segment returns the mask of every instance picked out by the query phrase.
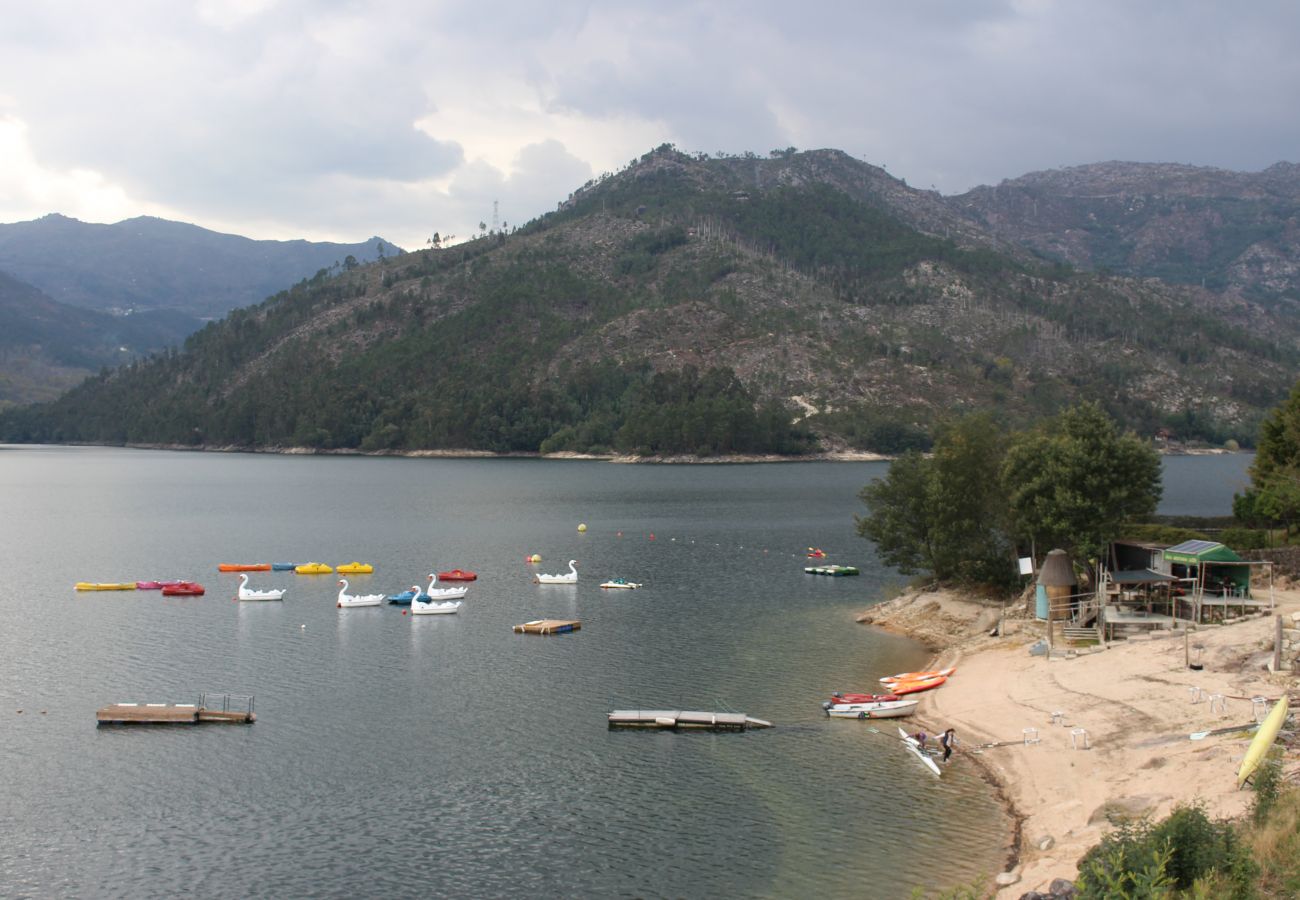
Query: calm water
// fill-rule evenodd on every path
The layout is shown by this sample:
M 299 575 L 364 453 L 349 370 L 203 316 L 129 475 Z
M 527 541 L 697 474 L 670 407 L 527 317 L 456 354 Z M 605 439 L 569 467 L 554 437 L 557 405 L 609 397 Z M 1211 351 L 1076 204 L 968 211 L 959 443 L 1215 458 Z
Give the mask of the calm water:
M 911 888 L 999 872 L 1008 828 L 985 783 L 959 765 L 937 782 L 891 738 L 855 721 L 827 720 L 818 705 L 833 688 L 866 689 L 881 674 L 916 667 L 926 656 L 915 644 L 855 625 L 852 618 L 894 580 L 852 530 L 858 488 L 884 471 L 882 463 L 638 468 L 590 462 L 422 460 L 197 454 L 81 448 L 0 448 L 0 533 L 9 563 L 0 593 L 0 758 L 5 774 L 0 885 L 3 896 L 582 896 L 899 897 Z M 469 568 L 481 573 L 460 615 L 412 618 L 391 607 L 337 610 L 335 578 L 255 573 L 254 587 L 288 586 L 284 603 L 233 603 L 237 576 L 216 573 L 217 562 L 373 561 L 377 574 L 352 580 L 354 593 L 402 591 L 434 569 Z M 202 689 L 256 694 L 259 723 L 250 727 L 96 728 L 94 709 L 111 701 L 194 702 Z M 726 706 L 779 723 L 774 729 L 734 735 L 610 732 L 604 714 L 616 705 Z M 74 594 L 73 582 L 194 577 L 209 588 L 205 598 L 163 598 L 156 592 Z M 865 570 L 859 579 L 814 578 L 801 573 L 809 545 Z M 510 625 L 543 616 L 581 618 L 582 632 L 554 638 L 512 634 Z M 532 571 L 560 572 L 573 557 L 583 573 L 577 587 L 532 585 Z M 617 575 L 647 584 L 637 592 L 600 592 L 598 582 Z
M 1254 459 L 1254 454 L 1246 453 L 1206 456 L 1175 456 L 1163 458 L 1163 475 L 1164 495 L 1158 509 L 1161 515 L 1223 516 L 1232 515 L 1233 493 L 1243 493 L 1250 485 L 1248 470 Z
M 879 674 L 916 667 L 926 656 L 916 644 L 853 625 L 852 617 L 898 579 L 853 532 L 857 489 L 886 470 L 884 463 L 642 468 L 585 462 L 422 460 L 215 455 L 77 448 L 0 448 L 0 531 L 10 563 L 0 593 L 0 760 L 7 778 L 0 814 L 0 895 L 11 896 L 618 896 L 891 897 L 1000 870 L 1008 827 L 982 781 L 959 766 L 935 782 L 891 739 L 859 723 L 825 719 L 817 704 L 832 688 L 868 688 Z M 334 578 L 255 573 L 253 586 L 290 588 L 284 603 L 233 603 L 236 576 L 216 574 L 218 561 L 374 561 L 377 574 L 353 579 L 354 593 L 402 591 L 436 568 L 473 568 L 481 574 L 459 616 L 410 618 L 394 607 L 336 610 Z M 202 689 L 256 694 L 259 723 L 251 727 L 96 728 L 93 710 L 111 701 L 194 702 Z M 736 735 L 608 732 L 603 715 L 613 706 L 662 705 L 714 708 L 726 705 L 779 723 L 775 729 Z M 1165 512 L 1224 513 L 1244 456 L 1168 459 Z M 206 598 L 163 598 L 155 592 L 74 594 L 75 580 L 201 579 Z M 864 568 L 859 579 L 817 579 L 801 573 L 808 545 Z M 512 634 L 510 625 L 542 616 L 581 618 L 582 632 L 553 638 Z M 533 585 L 532 571 L 561 572 L 572 557 L 583 572 L 577 587 Z M 637 592 L 600 592 L 598 582 L 616 575 L 647 583 Z

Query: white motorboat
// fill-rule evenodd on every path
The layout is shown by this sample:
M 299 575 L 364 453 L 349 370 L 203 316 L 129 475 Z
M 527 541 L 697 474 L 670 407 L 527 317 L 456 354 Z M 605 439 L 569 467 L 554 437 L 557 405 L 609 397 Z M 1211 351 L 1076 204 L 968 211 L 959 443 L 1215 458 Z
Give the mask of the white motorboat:
M 904 717 L 913 714 L 920 701 L 899 699 L 894 701 L 878 701 L 869 703 L 839 704 L 824 703 L 823 707 L 829 716 L 835 717 L 864 719 L 873 718 Z
M 341 608 L 374 606 L 380 605 L 384 600 L 386 595 L 382 594 L 362 595 L 350 595 L 346 593 L 349 585 L 347 579 L 339 579 L 340 589 L 336 605 Z
M 246 573 L 239 573 L 240 585 L 238 589 L 237 599 L 243 601 L 269 601 L 282 600 L 287 589 L 256 590 L 247 588 L 249 578 Z

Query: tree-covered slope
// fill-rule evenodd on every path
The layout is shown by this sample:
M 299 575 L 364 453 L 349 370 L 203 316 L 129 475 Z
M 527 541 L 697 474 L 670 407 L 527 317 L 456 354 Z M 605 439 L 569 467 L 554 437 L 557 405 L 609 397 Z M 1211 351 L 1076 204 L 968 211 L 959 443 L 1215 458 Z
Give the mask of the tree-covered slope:
M 829 150 L 739 161 L 691 157 L 664 147 L 572 194 L 558 210 L 511 233 L 490 235 L 457 247 L 406 254 L 333 275 L 323 272 L 253 308 L 239 310 L 190 337 L 183 351 L 97 377 L 53 404 L 12 413 L 0 420 L 0 435 L 11 440 L 62 440 L 363 449 L 612 450 L 647 453 L 803 452 L 813 443 L 891 451 L 925 445 L 936 421 L 955 412 L 987 408 L 1008 424 L 1032 421 L 1080 398 L 1097 398 L 1127 425 L 1145 430 L 1165 425 L 1192 437 L 1250 436 L 1261 413 L 1284 393 L 1298 368 L 1293 329 L 1255 306 L 1229 304 L 1159 285 L 1044 268 L 997 252 L 996 243 L 915 228 L 917 217 L 888 199 L 911 190 L 892 181 L 888 191 L 853 189 L 888 176 Z
M 118 365 L 175 344 L 198 326 L 197 320 L 179 313 L 157 312 L 116 317 L 55 302 L 33 286 L 0 271 L 0 407 L 53 399 L 100 368 Z

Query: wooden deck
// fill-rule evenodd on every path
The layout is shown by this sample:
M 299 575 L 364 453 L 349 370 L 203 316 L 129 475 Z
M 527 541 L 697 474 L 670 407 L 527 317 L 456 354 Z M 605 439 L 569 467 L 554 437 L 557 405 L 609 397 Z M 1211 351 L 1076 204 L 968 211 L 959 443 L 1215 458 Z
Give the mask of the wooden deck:
M 96 711 L 98 724 L 181 724 L 220 723 L 251 724 L 257 720 L 253 708 L 252 698 L 246 698 L 246 709 L 230 709 L 229 698 L 222 696 L 223 703 L 221 708 L 211 707 L 201 704 L 125 703 L 112 704 Z
M 580 630 L 582 623 L 578 620 L 541 619 L 513 626 L 513 631 L 517 633 L 544 634 L 553 634 L 566 633 Z
M 614 710 L 608 714 L 608 727 L 629 727 L 671 729 L 694 728 L 720 730 L 744 730 L 748 728 L 770 727 L 771 723 L 764 720 L 749 717 L 741 713 L 681 710 L 647 709 L 632 710 Z

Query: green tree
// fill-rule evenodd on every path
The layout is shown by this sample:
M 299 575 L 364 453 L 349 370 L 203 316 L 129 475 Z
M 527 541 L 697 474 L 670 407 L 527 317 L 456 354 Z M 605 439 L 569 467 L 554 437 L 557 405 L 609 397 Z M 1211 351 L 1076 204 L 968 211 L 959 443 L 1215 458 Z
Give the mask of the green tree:
M 1123 434 L 1097 403 L 1083 403 L 1012 439 L 1000 476 L 1008 499 L 1016 536 L 1032 540 L 1040 547 L 1063 547 L 1077 559 L 1100 560 L 1107 545 L 1124 522 L 1153 514 L 1161 494 L 1160 458 L 1154 449 L 1132 433 Z
M 875 542 L 882 558 L 905 574 L 929 572 L 942 581 L 1006 587 L 1014 579 L 1013 556 L 1005 525 L 1005 504 L 997 477 L 1004 451 L 1005 437 L 988 416 L 974 416 L 940 429 L 931 459 L 911 452 L 894 461 L 886 477 L 863 488 L 859 496 L 868 508 L 868 514 L 857 519 L 858 534 Z
M 1285 402 L 1271 412 L 1261 425 L 1256 455 L 1250 469 L 1252 486 L 1245 494 L 1234 497 L 1234 515 L 1247 524 L 1266 522 L 1283 523 L 1289 533 L 1294 522 L 1300 519 L 1300 382 L 1297 382 Z

